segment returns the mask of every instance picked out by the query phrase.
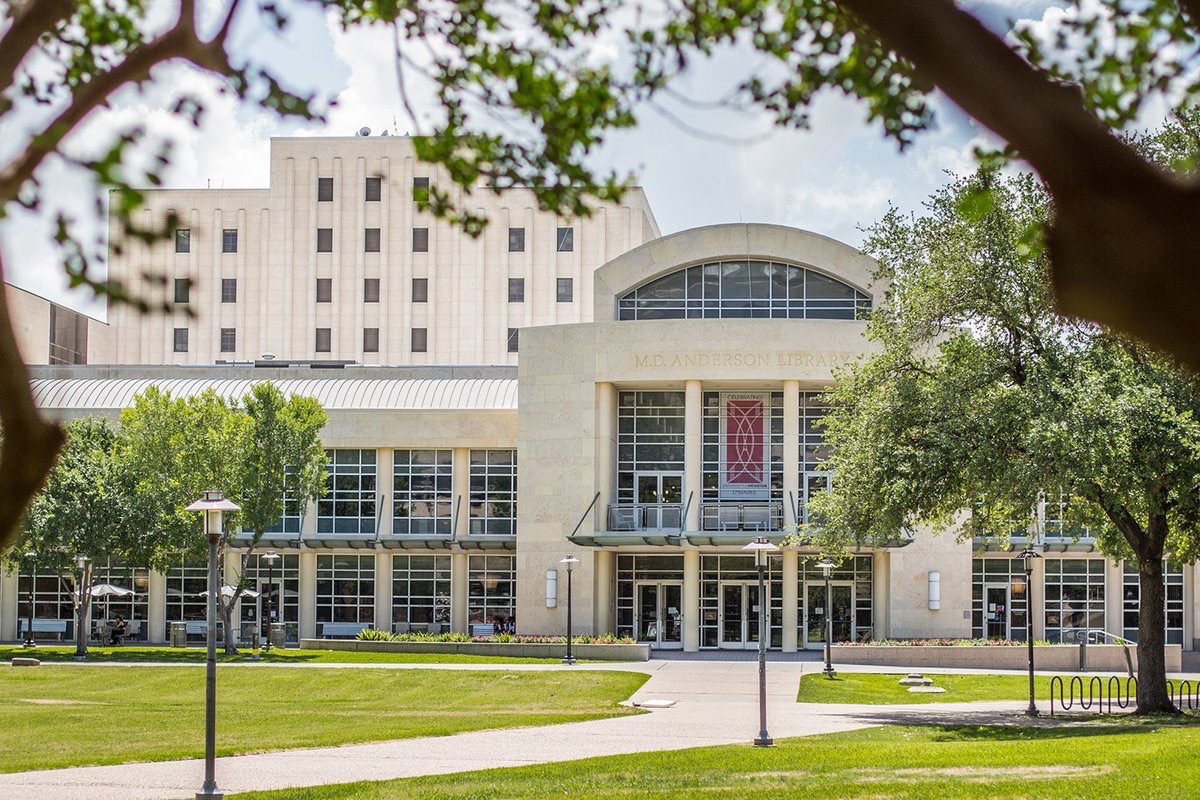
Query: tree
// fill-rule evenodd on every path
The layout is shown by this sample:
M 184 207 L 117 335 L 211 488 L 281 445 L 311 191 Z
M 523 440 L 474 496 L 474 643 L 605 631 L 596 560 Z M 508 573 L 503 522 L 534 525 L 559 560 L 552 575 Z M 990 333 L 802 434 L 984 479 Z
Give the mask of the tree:
M 866 248 L 880 263 L 878 278 L 891 288 L 868 328 L 880 351 L 851 369 L 831 392 L 832 410 L 826 420 L 831 469 L 839 476 L 830 495 L 813 500 L 820 526 L 814 535 L 826 550 L 851 542 L 879 545 L 921 525 L 943 530 L 963 523 L 959 535 L 1001 537 L 1034 531 L 1030 513 L 1044 494 L 1066 497 L 1066 528 L 1089 528 L 1106 556 L 1137 560 L 1140 582 L 1138 713 L 1175 710 L 1166 691 L 1164 657 L 1164 556 L 1190 563 L 1200 549 L 1200 386 L 1194 376 L 1130 338 L 1092 324 L 1071 320 L 1053 311 L 1049 265 L 1040 232 L 1050 208 L 1048 198 L 1033 175 L 1003 178 L 985 170 L 946 187 L 931 198 L 924 215 L 912 218 L 893 211 L 870 229 Z
M 933 121 L 927 94 L 936 88 L 997 135 L 1040 174 L 1056 204 L 1046 240 L 1060 310 L 1126 330 L 1200 367 L 1200 343 L 1193 311 L 1200 303 L 1200 226 L 1195 226 L 1200 199 L 1195 183 L 1159 169 L 1111 131 L 1133 122 L 1149 100 L 1165 98 L 1180 110 L 1196 100 L 1200 0 L 1076 0 L 1059 33 L 1044 42 L 1028 31 L 996 31 L 952 0 L 669 0 L 661 10 L 635 14 L 614 0 L 469 0 L 447 7 L 428 1 L 311 0 L 347 26 L 386 24 L 396 29 L 398 80 L 415 124 L 405 77 L 421 72 L 431 81 L 442 116 L 416 143 L 420 158 L 442 165 L 457 186 L 531 187 L 543 208 L 583 215 L 595 199 L 617 199 L 626 183 L 621 174 L 596 175 L 586 161 L 608 132 L 636 125 L 638 112 L 675 93 L 671 82 L 694 62 L 724 48 L 740 47 L 753 56 L 716 105 L 768 114 L 778 126 L 806 126 L 809 103 L 824 90 L 862 97 L 869 117 L 902 147 Z M 17 205 L 36 207 L 45 199 L 38 172 L 83 120 L 122 87 L 154 80 L 153 68 L 171 60 L 223 77 L 238 97 L 284 114 L 319 118 L 319 103 L 286 90 L 267 70 L 229 51 L 229 34 L 240 15 L 257 13 L 282 28 L 287 17 L 277 4 L 227 1 L 207 36 L 195 0 L 180 0 L 177 15 L 158 33 L 147 33 L 145 0 L 10 0 L 0 3 L 0 123 L 8 132 L 27 131 L 0 167 L 0 215 Z M 0 426 L 7 432 L 0 458 L 0 550 L 10 545 L 21 513 L 47 475 L 64 436 L 36 412 L 4 299 L 0 295 Z M 154 240 L 166 231 L 141 229 L 135 220 L 142 196 L 130 179 L 131 152 L 143 131 L 138 127 L 117 133 L 103 156 L 81 163 L 109 193 L 113 227 L 125 239 Z M 72 281 L 115 299 L 146 304 L 98 277 L 74 232 L 74 221 L 59 214 L 57 234 Z M 476 232 L 484 221 L 454 204 L 451 193 L 434 187 L 418 201 Z M 203 109 L 191 98 L 181 98 L 174 112 L 196 123 Z M 50 108 L 40 125 L 15 124 L 30 105 Z M 600 57 L 615 37 L 626 51 L 610 64 Z M 141 183 L 157 184 L 161 177 L 156 166 L 140 176 Z

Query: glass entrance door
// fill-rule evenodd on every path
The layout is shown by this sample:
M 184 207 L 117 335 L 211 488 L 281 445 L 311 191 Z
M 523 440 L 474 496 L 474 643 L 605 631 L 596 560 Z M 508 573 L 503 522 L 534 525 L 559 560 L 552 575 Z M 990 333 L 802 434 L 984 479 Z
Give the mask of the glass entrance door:
M 985 590 L 985 601 L 986 605 L 985 618 L 985 636 L 989 639 L 1010 639 L 1009 614 L 1009 587 L 1006 583 L 999 585 L 986 585 Z
M 721 590 L 720 648 L 743 649 L 756 647 L 759 640 L 759 619 L 761 608 L 757 583 L 722 583 Z
M 640 528 L 652 530 L 678 529 L 681 523 L 680 514 L 683 477 L 682 473 L 652 472 L 642 472 L 637 474 L 637 499 L 640 517 Z
M 854 583 L 846 581 L 830 582 L 831 611 L 833 642 L 854 641 L 856 637 L 854 618 L 855 596 Z M 824 582 L 811 582 L 806 584 L 805 595 L 805 646 L 823 647 L 825 640 L 826 612 L 826 592 Z
M 635 611 L 637 622 L 636 637 L 639 642 L 651 644 L 653 648 L 676 649 L 682 647 L 682 583 L 638 583 L 636 587 L 637 607 Z
M 264 580 L 259 580 L 257 589 L 260 595 L 253 601 L 256 605 L 257 619 L 261 621 L 260 626 L 260 632 L 264 639 L 269 635 L 269 625 L 273 622 L 281 621 L 280 596 L 278 592 L 278 581 L 270 583 Z M 247 601 L 244 597 L 243 602 L 243 609 L 246 609 Z

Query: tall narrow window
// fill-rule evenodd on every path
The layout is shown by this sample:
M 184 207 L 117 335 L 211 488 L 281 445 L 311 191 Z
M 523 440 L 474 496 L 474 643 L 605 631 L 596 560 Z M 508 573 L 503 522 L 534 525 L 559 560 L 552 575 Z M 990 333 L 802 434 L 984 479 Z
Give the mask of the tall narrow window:
M 381 190 L 382 182 L 381 177 L 375 176 L 365 178 L 365 200 L 368 202 L 376 202 L 381 200 Z
M 430 186 L 430 181 L 429 177 L 414 177 L 413 182 L 413 193 L 414 199 L 419 201 L 428 198 Z
M 333 177 L 319 177 L 317 185 L 317 198 L 318 202 L 333 202 Z
M 227 353 L 236 351 L 236 329 L 230 328 L 222 328 L 220 332 L 220 352 Z
M 508 252 L 525 252 L 525 229 L 522 227 L 510 227 L 508 230 Z
M 424 303 L 428 301 L 428 279 L 424 278 L 414 278 L 412 281 L 412 302 L 417 303 Z
M 221 303 L 237 303 L 237 279 L 233 278 L 222 278 L 221 297 Z
M 238 250 L 238 229 L 223 229 L 222 236 L 222 253 L 236 253 Z
M 175 253 L 190 253 L 190 229 L 186 228 L 180 228 L 175 230 Z
M 573 235 L 573 228 L 569 227 L 559 227 L 557 230 L 557 252 L 573 252 L 574 248 Z
M 184 353 L 188 352 L 188 336 L 189 332 L 187 328 L 175 328 L 173 331 L 173 351 L 179 353 Z
M 412 246 L 413 252 L 428 252 L 429 248 L 429 229 L 426 227 L 414 228 L 412 232 Z
M 380 280 L 377 278 L 366 278 L 364 281 L 364 302 L 371 303 L 375 303 L 379 302 L 380 296 Z
M 333 248 L 333 228 L 317 228 L 317 252 L 332 252 Z
M 507 352 L 512 353 L 518 352 L 519 329 L 515 328 L 507 328 Z
M 316 302 L 321 303 L 328 303 L 332 302 L 332 279 L 328 278 L 318 278 L 316 281 Z
M 326 353 L 331 352 L 331 328 L 317 328 L 315 339 L 315 351 L 319 353 Z
M 364 247 L 365 252 L 380 252 L 381 238 L 381 232 L 380 228 L 365 228 Z
M 524 302 L 524 278 L 508 278 L 508 302 Z
M 178 278 L 174 280 L 174 302 L 180 304 L 188 303 L 190 298 L 190 292 L 191 280 L 186 278 Z
M 417 353 L 422 353 L 427 352 L 427 328 L 412 328 L 412 352 Z
M 364 328 L 363 333 L 363 349 L 364 353 L 375 353 L 379 351 L 379 328 Z
M 573 278 L 557 278 L 557 302 L 573 302 Z

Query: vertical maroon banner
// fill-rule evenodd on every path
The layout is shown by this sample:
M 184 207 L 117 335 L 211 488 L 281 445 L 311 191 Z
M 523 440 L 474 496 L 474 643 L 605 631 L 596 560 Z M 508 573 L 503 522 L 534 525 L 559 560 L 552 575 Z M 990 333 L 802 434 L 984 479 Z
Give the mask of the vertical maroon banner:
M 723 493 L 735 497 L 759 497 L 768 490 L 765 438 L 765 419 L 766 399 L 761 393 L 729 393 L 724 396 L 725 413 L 722 484 Z

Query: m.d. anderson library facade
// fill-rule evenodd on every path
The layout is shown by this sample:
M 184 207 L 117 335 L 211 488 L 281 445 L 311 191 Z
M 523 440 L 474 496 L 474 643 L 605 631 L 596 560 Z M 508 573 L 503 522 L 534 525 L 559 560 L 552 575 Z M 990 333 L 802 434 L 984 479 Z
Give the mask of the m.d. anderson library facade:
M 330 492 L 307 509 L 294 504 L 259 549 L 279 552 L 270 584 L 266 562 L 250 559 L 251 584 L 265 595 L 241 601 L 241 622 L 257 622 L 271 593 L 292 640 L 371 627 L 470 631 L 473 624 L 512 621 L 519 634 L 563 633 L 565 626 L 565 555 L 580 558 L 573 576 L 575 631 L 624 633 L 661 649 L 755 648 L 761 601 L 747 542 L 762 534 L 778 542 L 805 514 L 807 498 L 826 489 L 819 394 L 840 367 L 869 350 L 861 318 L 879 299 L 869 259 L 853 248 L 815 233 L 773 225 L 727 224 L 661 235 L 641 190 L 583 220 L 539 212 L 529 191 L 480 192 L 467 202 L 491 222 L 476 240 L 415 209 L 412 187 L 442 181 L 437 170 L 416 161 L 405 137 L 274 139 L 268 190 L 151 190 L 144 222 L 161 224 L 172 211 L 182 220 L 171 242 L 130 246 L 110 264 L 113 276 L 179 310 L 145 318 L 126 308 L 111 308 L 106 325 L 7 286 L 19 328 L 39 405 L 57 419 L 99 414 L 112 419 L 151 383 L 183 396 L 211 387 L 232 398 L 262 379 L 319 398 L 329 413 Z M 833 638 L 1005 637 L 1073 641 L 1087 628 L 1135 639 L 1139 609 L 1136 571 L 1102 556 L 1087 537 L 1061 536 L 1053 505 L 1038 509 L 1035 544 L 1042 553 L 1029 584 L 1016 553 L 932 533 L 847 557 L 832 575 Z M 165 573 L 96 559 L 95 578 L 136 589 L 133 598 L 113 598 L 96 614 L 124 614 L 134 639 L 165 642 L 170 622 L 203 618 L 204 564 L 182 562 Z M 767 596 L 771 647 L 789 651 L 823 644 L 824 585 L 814 552 L 786 549 L 770 557 Z M 1170 565 L 1167 574 L 1166 640 L 1191 651 L 1198 636 L 1194 567 Z M 28 611 L 31 575 L 0 575 L 0 640 L 14 640 Z M 37 620 L 62 620 L 61 633 L 71 636 L 70 589 L 53 574 L 38 574 L 32 585 Z M 168 274 L 165 287 L 140 278 L 147 269 Z

